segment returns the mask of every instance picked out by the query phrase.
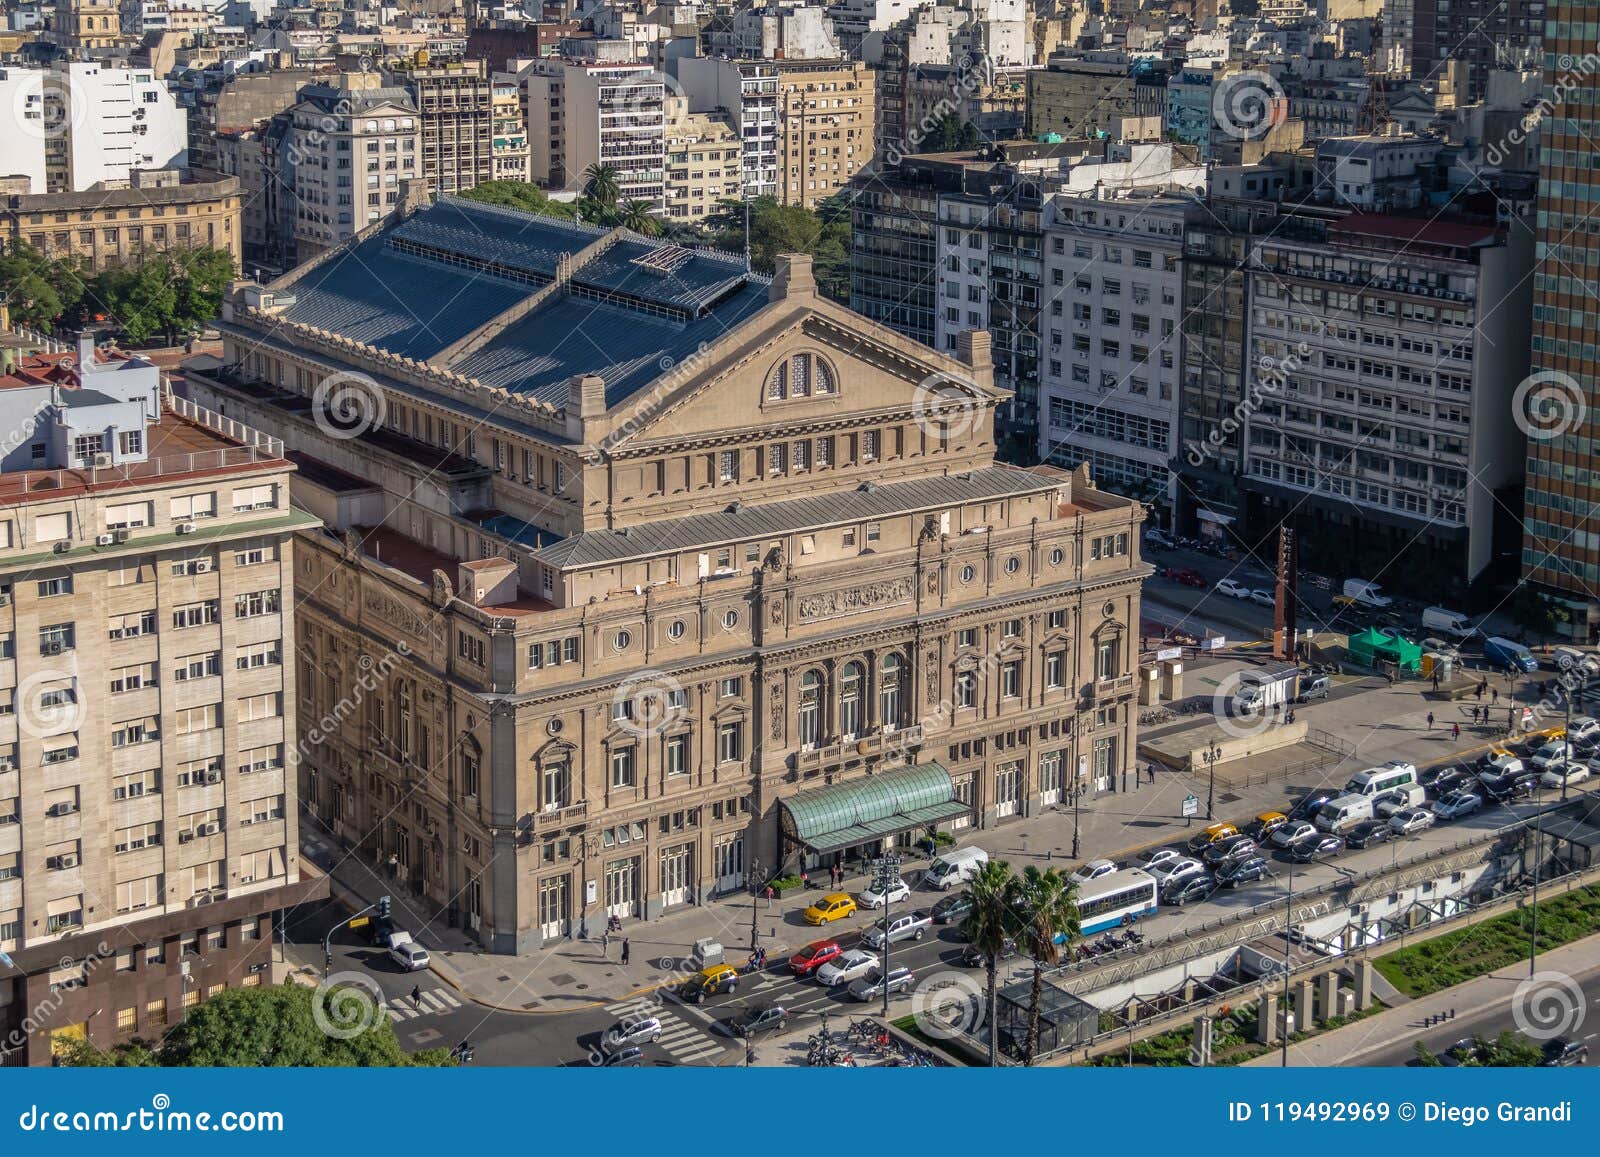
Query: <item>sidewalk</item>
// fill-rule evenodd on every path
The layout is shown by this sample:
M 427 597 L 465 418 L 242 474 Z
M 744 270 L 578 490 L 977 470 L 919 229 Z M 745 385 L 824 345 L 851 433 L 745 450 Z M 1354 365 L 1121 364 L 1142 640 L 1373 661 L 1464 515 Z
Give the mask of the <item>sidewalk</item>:
M 1528 979 L 1527 960 L 1520 961 L 1489 975 L 1426 996 L 1413 999 L 1356 1022 L 1289 1046 L 1289 1064 L 1298 1067 L 1331 1067 L 1358 1064 L 1365 1055 L 1422 1038 L 1437 1039 L 1449 1029 L 1424 1023 L 1431 1016 L 1455 1011 L 1457 1016 L 1489 1009 L 1513 999 L 1517 991 Z M 1600 935 L 1542 953 L 1537 958 L 1539 972 L 1558 972 L 1572 978 L 1582 977 L 1600 965 Z M 1282 1061 L 1277 1052 L 1253 1059 L 1241 1067 L 1277 1067 Z

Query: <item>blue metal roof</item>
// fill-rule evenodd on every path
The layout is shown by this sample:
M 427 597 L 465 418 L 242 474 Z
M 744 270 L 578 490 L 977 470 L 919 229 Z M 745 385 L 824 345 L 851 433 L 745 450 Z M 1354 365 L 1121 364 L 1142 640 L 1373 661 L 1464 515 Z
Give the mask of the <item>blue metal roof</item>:
M 431 249 L 497 263 L 543 283 L 554 279 L 558 260 L 564 254 L 574 254 L 591 244 L 607 231 L 597 227 L 485 205 L 459 198 L 445 198 L 389 232 L 395 239 Z
M 529 293 L 529 288 L 474 271 L 411 257 L 387 247 L 383 235 L 368 239 L 306 275 L 289 289 L 297 300 L 283 312 L 287 321 L 315 326 L 398 355 L 426 359 L 476 329 Z
M 702 307 L 742 282 L 746 274 L 741 262 L 731 258 L 697 251 L 670 273 L 656 273 L 635 263 L 659 250 L 662 246 L 622 239 L 583 267 L 573 278 L 578 284 L 637 297 L 650 302 L 692 310 Z

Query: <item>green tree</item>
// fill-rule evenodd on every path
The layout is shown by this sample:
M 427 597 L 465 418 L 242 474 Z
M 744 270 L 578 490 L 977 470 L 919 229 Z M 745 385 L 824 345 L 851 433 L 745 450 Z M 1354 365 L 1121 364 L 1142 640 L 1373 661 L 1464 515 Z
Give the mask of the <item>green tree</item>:
M 976 148 L 980 140 L 979 131 L 971 122 L 964 121 L 953 113 L 944 113 L 919 147 L 918 152 L 959 152 Z
M 713 241 L 718 247 L 736 252 L 743 251 L 745 241 L 745 213 L 748 205 L 751 264 L 759 272 L 772 273 L 779 254 L 800 253 L 810 254 L 820 290 L 837 301 L 848 297 L 850 236 L 849 197 L 843 194 L 827 199 L 816 212 L 799 205 L 780 205 L 773 197 L 760 197 L 747 202 L 725 201 L 707 222 L 713 233 Z
M 0 258 L 0 286 L 8 295 L 12 317 L 15 321 L 47 330 L 60 319 L 78 308 L 85 291 L 83 279 L 75 264 L 48 258 L 22 241 L 15 241 Z
M 1021 927 L 1015 902 L 1015 878 L 1008 863 L 991 859 L 974 875 L 969 886 L 972 907 L 963 921 L 963 934 L 983 957 L 986 976 L 986 1020 L 988 1027 L 988 1062 L 991 1067 L 998 1065 L 997 982 L 999 960 L 1008 942 L 1014 940 Z
M 609 209 L 614 207 L 621 192 L 618 170 L 613 166 L 597 162 L 592 164 L 585 170 L 583 191 L 585 195 L 605 208 Z
M 1059 964 L 1063 951 L 1080 933 L 1075 884 L 1057 869 L 1040 870 L 1029 864 L 1020 877 L 1013 877 L 1011 900 L 1020 924 L 1019 946 L 1031 957 L 1032 969 L 1027 1033 L 1024 1050 L 1027 1065 L 1034 1064 L 1038 1046 L 1044 966 Z
M 551 200 L 543 190 L 530 182 L 509 180 L 498 180 L 484 183 L 463 192 L 461 196 L 484 203 L 512 208 L 542 215 L 563 217 L 571 220 L 576 214 L 575 206 L 570 203 Z
M 381 1009 L 374 1009 L 365 989 L 355 985 L 326 991 L 288 983 L 273 987 L 231 989 L 187 1011 L 185 1018 L 159 1041 L 134 1040 L 101 1051 L 87 1041 L 78 1041 L 62 1060 L 64 1065 L 88 1067 L 433 1067 L 453 1064 L 445 1050 L 436 1049 L 407 1054 L 400 1047 L 389 1018 Z M 346 1039 L 344 1031 L 332 1036 L 317 1023 L 320 1018 L 340 1025 L 339 1011 L 357 1009 L 357 1032 Z M 334 1004 L 332 1017 L 318 1018 L 315 1002 L 321 1001 L 326 1012 L 330 996 L 336 1003 L 342 990 L 351 1004 Z
M 641 200 L 630 200 L 618 208 L 616 224 L 623 226 L 645 236 L 658 236 L 661 231 L 661 222 L 653 213 L 648 202 Z

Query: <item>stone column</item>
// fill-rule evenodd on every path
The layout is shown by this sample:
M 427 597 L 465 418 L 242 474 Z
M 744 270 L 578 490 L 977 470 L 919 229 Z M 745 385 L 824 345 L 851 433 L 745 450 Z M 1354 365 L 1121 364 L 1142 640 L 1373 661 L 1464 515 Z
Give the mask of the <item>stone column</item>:
M 1207 1015 L 1199 1015 L 1194 1018 L 1191 1054 L 1191 1064 L 1198 1067 L 1208 1067 L 1211 1063 L 1213 1044 L 1213 1019 Z
M 1276 992 L 1265 994 L 1262 998 L 1259 1006 L 1258 1023 L 1256 1038 L 1258 1043 L 1265 1045 L 1276 1044 L 1278 1037 L 1278 1023 L 1280 1012 L 1280 999 Z
M 1374 965 L 1370 960 L 1361 960 L 1354 965 L 1355 979 L 1355 1010 L 1362 1011 L 1371 1006 L 1373 998 L 1373 987 Z
M 1337 969 L 1326 972 L 1320 979 L 1320 994 L 1321 1016 L 1323 1020 L 1328 1020 L 1338 1015 L 1337 1009 L 1339 988 L 1339 973 Z
M 1316 1022 L 1313 1004 L 1314 986 L 1312 979 L 1305 979 L 1296 983 L 1294 990 L 1295 1026 L 1297 1032 L 1312 1028 Z

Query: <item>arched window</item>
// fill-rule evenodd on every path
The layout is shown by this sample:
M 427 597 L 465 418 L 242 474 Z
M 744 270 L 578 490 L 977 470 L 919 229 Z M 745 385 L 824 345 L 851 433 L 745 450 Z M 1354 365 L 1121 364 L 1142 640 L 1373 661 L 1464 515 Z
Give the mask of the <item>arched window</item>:
M 799 741 L 803 750 L 811 749 L 816 746 L 820 733 L 822 681 L 819 671 L 811 670 L 802 675 L 800 683 L 798 718 Z
M 766 397 L 770 400 L 784 400 L 787 396 L 787 387 L 786 364 L 781 362 L 773 370 L 768 381 Z
M 839 727 L 841 738 L 848 740 L 856 737 L 860 732 L 861 720 L 863 669 L 859 663 L 849 662 L 842 670 L 840 681 L 840 704 Z
M 897 653 L 886 656 L 882 663 L 879 687 L 879 716 L 882 726 L 887 729 L 891 729 L 899 725 L 901 710 L 901 689 L 904 661 Z
M 396 740 L 401 754 L 408 757 L 412 751 L 413 707 L 410 683 L 402 681 L 399 685 L 397 699 Z
M 816 354 L 802 352 L 793 354 L 773 367 L 767 380 L 765 397 L 770 401 L 777 401 L 815 396 L 831 396 L 837 393 L 837 382 L 832 368 Z
M 817 396 L 831 395 L 837 392 L 831 368 L 821 358 L 813 358 L 813 391 Z

